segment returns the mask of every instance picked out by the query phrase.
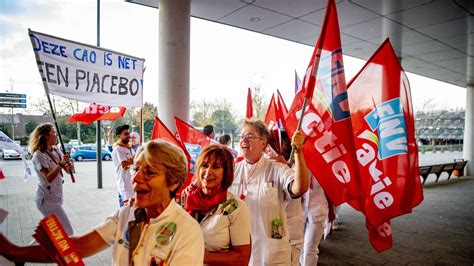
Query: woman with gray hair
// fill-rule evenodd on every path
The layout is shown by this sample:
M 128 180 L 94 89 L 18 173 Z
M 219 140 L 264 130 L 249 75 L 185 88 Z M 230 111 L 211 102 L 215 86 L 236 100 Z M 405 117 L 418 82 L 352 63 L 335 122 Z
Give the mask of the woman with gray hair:
M 289 239 L 289 230 L 287 222 L 287 214 L 284 203 L 292 199 L 301 197 L 308 189 L 309 181 L 309 174 L 302 151 L 304 136 L 299 132 L 295 132 L 292 139 L 292 144 L 295 149 L 295 165 L 294 170 L 286 165 L 264 158 L 263 153 L 269 141 L 269 132 L 264 122 L 259 120 L 251 119 L 245 121 L 242 131 L 239 137 L 241 153 L 245 159 L 235 165 L 234 180 L 228 191 L 242 198 L 249 209 L 251 218 L 252 246 L 252 252 L 249 265 L 290 265 L 291 257 L 291 249 Z
M 102 223 L 87 234 L 73 239 L 75 245 L 82 257 L 87 257 L 95 254 L 113 245 L 113 265 L 202 265 L 204 254 L 204 244 L 203 235 L 199 224 L 178 205 L 174 202 L 173 198 L 183 183 L 187 175 L 187 163 L 186 158 L 182 150 L 169 142 L 161 140 L 153 140 L 140 147 L 135 156 L 133 168 L 133 184 L 135 195 L 132 207 L 127 204 L 109 217 Z M 0 234 L 0 254 L 13 261 L 52 262 L 40 246 L 18 247 L 10 243 L 4 236 Z

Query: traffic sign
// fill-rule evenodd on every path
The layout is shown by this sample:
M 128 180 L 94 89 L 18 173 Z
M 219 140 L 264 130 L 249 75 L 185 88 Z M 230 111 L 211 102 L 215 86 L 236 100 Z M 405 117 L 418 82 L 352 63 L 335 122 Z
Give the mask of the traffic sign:
M 11 98 L 21 98 L 26 99 L 26 94 L 9 93 L 8 93 L 0 93 L 0 97 Z
M 13 108 L 27 108 L 27 104 L 26 94 L 8 93 L 0 93 L 0 107 Z
M 26 103 L 6 103 L 0 102 L 0 107 L 15 108 L 27 108 L 27 107 Z

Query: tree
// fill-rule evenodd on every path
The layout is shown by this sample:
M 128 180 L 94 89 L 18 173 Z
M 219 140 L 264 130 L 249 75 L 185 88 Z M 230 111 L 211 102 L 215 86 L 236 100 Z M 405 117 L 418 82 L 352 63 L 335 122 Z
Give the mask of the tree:
M 201 102 L 193 102 L 191 105 L 191 110 L 192 124 L 197 127 L 202 127 L 208 124 L 214 125 L 216 134 L 219 132 L 224 133 L 234 133 L 237 128 L 237 119 L 235 115 L 236 112 L 232 110 L 231 104 L 224 100 L 222 101 L 215 100 L 213 101 L 207 101 L 205 100 Z
M 266 112 L 268 108 L 269 103 L 264 99 L 265 97 L 261 89 L 261 85 L 260 84 L 255 86 L 252 92 L 252 99 L 254 110 L 254 117 L 261 120 L 264 120 Z
M 26 134 L 29 135 L 38 125 L 38 124 L 35 120 L 31 119 L 29 119 L 26 124 L 25 127 Z

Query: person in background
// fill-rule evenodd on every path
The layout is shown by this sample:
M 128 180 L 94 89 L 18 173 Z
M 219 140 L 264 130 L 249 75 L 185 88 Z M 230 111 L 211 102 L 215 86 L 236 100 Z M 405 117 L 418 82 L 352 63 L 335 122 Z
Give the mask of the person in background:
M 129 125 L 122 125 L 116 128 L 115 133 L 119 140 L 115 144 L 115 146 L 112 152 L 112 157 L 115 169 L 116 177 L 116 183 L 118 192 L 119 206 L 121 207 L 131 198 L 133 190 L 132 187 L 130 167 L 133 163 L 133 151 L 130 147 L 130 138 Z
M 199 224 L 182 209 L 173 199 L 187 176 L 187 160 L 182 150 L 169 142 L 161 140 L 153 140 L 138 149 L 133 168 L 134 199 L 132 205 L 127 204 L 89 232 L 82 236 L 72 238 L 73 243 L 82 257 L 89 257 L 111 246 L 113 247 L 112 265 L 202 265 L 204 254 L 204 238 Z M 0 233 L 0 254 L 10 260 L 14 261 L 43 262 L 53 262 L 43 248 L 37 245 L 24 247 L 18 247 L 10 242 Z
M 303 266 L 317 265 L 318 261 L 319 247 L 320 242 L 324 233 L 326 222 L 328 218 L 328 203 L 324 192 L 322 188 L 315 177 L 311 175 L 310 187 L 303 197 L 302 205 L 303 209 L 305 225 L 303 250 L 301 254 L 300 264 Z
M 209 145 L 200 154 L 197 160 L 196 167 L 196 182 L 189 185 L 183 192 L 183 197 L 184 207 L 201 225 L 202 230 L 204 234 L 205 244 L 204 264 L 209 265 L 247 265 L 249 261 L 251 252 L 250 233 L 250 217 L 245 202 L 226 190 L 232 184 L 234 173 L 234 159 L 229 149 L 221 145 Z
M 218 140 L 219 143 L 228 147 L 232 154 L 235 159 L 238 155 L 238 151 L 237 151 L 231 147 L 232 145 L 231 141 L 231 137 L 228 133 L 221 135 Z
M 214 127 L 213 125 L 205 125 L 203 129 L 203 133 L 209 137 L 209 138 L 214 139 L 215 136 Z
M 140 136 L 138 132 L 132 132 L 130 133 L 131 141 L 131 147 L 134 153 L 136 152 L 140 145 Z
M 244 200 L 249 209 L 251 216 L 252 250 L 250 265 L 266 265 L 270 264 L 281 265 L 289 265 L 291 261 L 291 253 L 290 238 L 287 221 L 287 214 L 284 204 L 286 200 L 297 198 L 307 191 L 309 183 L 309 175 L 302 151 L 304 136 L 301 132 L 295 132 L 292 139 L 292 143 L 295 147 L 295 165 L 294 170 L 284 164 L 264 158 L 263 152 L 269 142 L 269 130 L 263 121 L 248 118 L 244 123 L 239 143 L 244 160 L 236 164 L 235 170 L 234 181 L 229 189 L 230 192 Z
M 68 155 L 65 155 L 55 146 L 57 142 L 57 133 L 53 125 L 49 123 L 45 123 L 36 127 L 31 134 L 29 143 L 32 154 L 32 160 L 38 181 L 35 198 L 36 205 L 38 209 L 44 217 L 52 214 L 56 215 L 68 235 L 73 235 L 73 229 L 67 215 L 62 207 L 63 201 L 63 169 L 67 172 L 71 171 L 73 166 Z

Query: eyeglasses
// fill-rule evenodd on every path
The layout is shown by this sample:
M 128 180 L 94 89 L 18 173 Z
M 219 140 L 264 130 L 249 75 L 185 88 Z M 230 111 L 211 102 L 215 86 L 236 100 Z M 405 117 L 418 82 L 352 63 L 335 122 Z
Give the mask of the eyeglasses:
M 248 141 L 254 141 L 256 139 L 265 140 L 264 138 L 256 136 L 252 134 L 248 134 L 244 135 L 239 135 L 239 140 Z
M 131 168 L 131 172 L 132 176 L 134 176 L 138 174 L 140 172 L 142 172 L 143 178 L 147 181 L 149 181 L 160 174 L 156 171 L 148 167 L 144 167 L 134 166 Z

